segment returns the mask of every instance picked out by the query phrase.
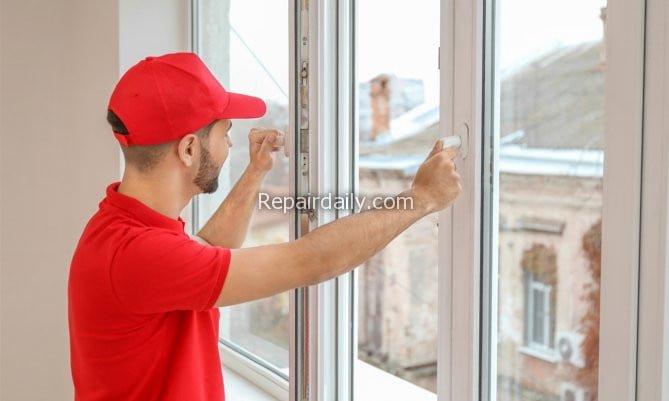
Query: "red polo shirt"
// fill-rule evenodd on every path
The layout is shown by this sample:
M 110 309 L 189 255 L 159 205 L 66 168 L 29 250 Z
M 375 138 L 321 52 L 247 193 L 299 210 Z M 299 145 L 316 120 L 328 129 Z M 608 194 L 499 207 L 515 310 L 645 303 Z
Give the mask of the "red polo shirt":
M 100 202 L 99 209 L 85 227 L 71 262 L 68 291 L 71 366 L 76 401 L 106 400 L 143 401 L 219 401 L 224 400 L 223 382 L 218 349 L 219 310 L 214 306 L 227 274 L 230 258 L 230 249 L 199 244 L 184 232 L 184 221 L 180 218 L 175 220 L 155 211 L 133 198 L 117 193 L 117 182 L 108 186 L 106 198 Z

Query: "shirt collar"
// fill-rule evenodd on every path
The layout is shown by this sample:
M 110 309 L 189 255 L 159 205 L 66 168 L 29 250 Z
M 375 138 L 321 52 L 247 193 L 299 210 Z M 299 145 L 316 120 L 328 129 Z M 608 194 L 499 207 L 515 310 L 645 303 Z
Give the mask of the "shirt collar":
M 107 186 L 106 193 L 106 198 L 100 203 L 100 207 L 106 202 L 111 205 L 128 212 L 142 222 L 150 226 L 154 226 L 183 232 L 185 224 L 184 220 L 180 216 L 175 220 L 152 209 L 138 200 L 129 196 L 116 192 L 121 182 L 115 182 Z

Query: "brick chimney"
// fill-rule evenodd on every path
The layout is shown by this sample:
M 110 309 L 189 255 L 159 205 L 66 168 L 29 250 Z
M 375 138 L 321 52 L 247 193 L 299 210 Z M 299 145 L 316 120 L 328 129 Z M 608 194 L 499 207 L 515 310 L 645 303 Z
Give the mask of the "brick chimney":
M 390 80 L 389 76 L 385 75 L 380 75 L 370 80 L 371 116 L 371 132 L 370 139 L 374 140 L 379 136 L 387 132 L 390 128 Z

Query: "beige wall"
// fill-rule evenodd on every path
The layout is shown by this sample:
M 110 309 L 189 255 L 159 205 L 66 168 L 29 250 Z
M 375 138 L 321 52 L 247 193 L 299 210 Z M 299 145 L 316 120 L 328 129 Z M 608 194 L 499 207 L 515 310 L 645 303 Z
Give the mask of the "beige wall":
M 104 192 L 104 185 L 117 177 L 119 168 L 118 151 L 104 121 L 107 98 L 118 76 L 118 7 L 115 1 L 50 1 L 2 0 L 1 27 L 1 158 L 2 214 L 0 259 L 2 272 L 2 375 L 1 392 L 2 400 L 73 400 L 69 361 L 66 293 L 69 262 L 80 233 Z
M 95 211 L 107 184 L 119 178 L 120 164 L 118 148 L 104 120 L 107 101 L 120 72 L 145 55 L 188 49 L 188 2 L 184 0 L 59 1 L 41 0 L 2 0 L 0 26 L 1 38 L 0 141 L 0 215 L 2 219 L 0 240 L 1 364 L 0 400 L 72 400 L 73 394 L 69 362 L 66 291 L 70 259 L 84 225 Z

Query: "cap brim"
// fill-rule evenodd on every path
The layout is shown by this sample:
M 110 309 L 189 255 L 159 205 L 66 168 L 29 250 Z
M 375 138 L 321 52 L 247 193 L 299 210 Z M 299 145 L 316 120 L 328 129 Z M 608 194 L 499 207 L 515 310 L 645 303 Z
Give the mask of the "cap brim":
M 263 116 L 266 112 L 266 104 L 262 99 L 252 96 L 236 93 L 228 92 L 229 97 L 229 101 L 227 106 L 220 117 L 224 119 L 245 118 L 258 118 Z

